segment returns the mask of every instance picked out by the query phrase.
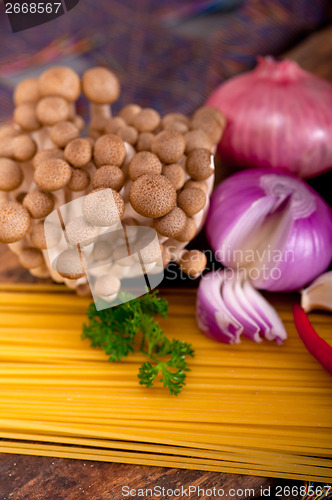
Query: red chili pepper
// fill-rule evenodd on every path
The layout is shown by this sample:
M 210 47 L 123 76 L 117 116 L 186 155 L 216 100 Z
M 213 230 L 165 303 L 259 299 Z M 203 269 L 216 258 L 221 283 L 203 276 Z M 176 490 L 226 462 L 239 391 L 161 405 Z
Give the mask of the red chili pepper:
M 304 310 L 297 303 L 293 308 L 293 313 L 295 325 L 300 337 L 310 354 L 312 354 L 316 359 L 328 372 L 332 374 L 332 346 L 319 336 L 311 324 Z

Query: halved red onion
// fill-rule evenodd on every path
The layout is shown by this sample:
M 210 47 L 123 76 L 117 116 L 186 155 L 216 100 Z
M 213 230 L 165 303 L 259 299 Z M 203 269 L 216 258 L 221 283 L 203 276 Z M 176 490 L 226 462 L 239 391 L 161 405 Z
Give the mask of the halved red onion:
M 239 343 L 241 334 L 256 342 L 261 342 L 263 338 L 274 340 L 279 344 L 288 337 L 281 319 L 276 311 L 242 274 L 229 270 L 219 270 L 202 276 L 198 290 L 196 309 L 196 318 L 200 330 L 209 336 L 221 342 L 230 344 Z
M 245 307 L 242 307 L 241 300 L 236 292 L 235 287 L 239 282 L 237 274 L 233 275 L 228 275 L 227 271 L 224 273 L 225 277 L 221 293 L 225 304 L 228 309 L 239 322 L 243 327 L 243 334 L 252 340 L 256 342 L 260 342 L 262 340 L 260 336 L 260 328 L 254 317 L 249 314 Z
M 210 208 L 206 224 L 207 236 L 217 259 L 226 267 L 244 271 L 255 287 L 271 291 L 290 291 L 299 289 L 308 284 L 327 269 L 332 258 L 332 216 L 328 206 L 320 196 L 302 180 L 284 172 L 267 169 L 257 169 L 240 172 L 230 177 L 217 187 L 211 198 Z
M 202 277 L 198 290 L 196 306 L 196 317 L 198 325 L 201 331 L 207 335 L 219 341 L 230 344 L 239 343 L 243 328 L 242 324 L 234 317 L 229 309 L 225 305 L 221 295 L 221 288 L 224 282 L 224 273 L 219 271 L 214 273 L 208 273 Z

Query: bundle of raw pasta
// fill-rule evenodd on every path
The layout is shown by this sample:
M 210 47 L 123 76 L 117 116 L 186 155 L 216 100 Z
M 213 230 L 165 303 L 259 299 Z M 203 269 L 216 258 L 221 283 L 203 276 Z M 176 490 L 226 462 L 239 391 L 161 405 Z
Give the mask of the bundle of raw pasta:
M 235 346 L 218 344 L 198 332 L 193 313 L 195 297 L 193 291 L 164 291 L 170 305 L 170 317 L 160 325 L 173 336 L 194 343 L 196 354 L 191 363 L 186 390 L 177 397 L 171 396 L 160 386 L 148 389 L 137 385 L 137 367 L 144 356 L 138 353 L 117 364 L 107 363 L 107 357 L 101 350 L 91 349 L 88 341 L 81 342 L 80 336 L 88 299 L 76 296 L 61 286 L 5 285 L 6 293 L 0 293 L 0 439 L 0 452 L 29 454 L 142 464 L 330 482 L 332 461 L 331 390 L 330 377 L 308 353 L 294 330 L 290 304 L 281 301 L 276 305 L 287 328 L 289 339 L 283 346 L 263 345 L 258 350 L 249 340 Z M 322 335 L 331 343 L 332 323 L 330 316 L 315 315 L 313 319 Z

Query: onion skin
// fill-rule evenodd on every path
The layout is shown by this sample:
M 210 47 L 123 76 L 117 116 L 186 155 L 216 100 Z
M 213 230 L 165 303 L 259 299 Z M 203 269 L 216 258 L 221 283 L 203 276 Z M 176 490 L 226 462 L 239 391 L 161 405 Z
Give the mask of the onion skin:
M 290 174 L 268 169 L 254 169 L 240 172 L 228 178 L 217 187 L 212 195 L 206 225 L 207 238 L 218 260 L 225 266 L 233 269 L 254 267 L 260 270 L 264 264 L 269 270 L 277 268 L 278 272 L 273 275 L 269 272 L 256 277 L 250 276 L 253 283 L 256 288 L 272 291 L 293 291 L 308 285 L 328 268 L 332 258 L 332 216 L 328 206 L 314 190 L 303 181 Z M 258 260 L 254 264 L 248 263 L 246 249 L 255 252 L 255 256 L 260 237 L 260 256 L 264 249 L 270 249 L 271 253 L 265 252 L 268 262 Z M 284 226 L 275 224 L 274 213 L 284 217 Z M 280 262 L 271 261 L 270 255 L 280 251 Z M 261 235 L 263 225 L 270 224 L 270 231 Z M 279 200 L 284 200 L 282 205 Z M 235 257 L 240 257 L 238 262 Z M 272 192 L 275 187 L 276 193 Z
M 304 178 L 310 178 L 332 168 L 332 84 L 303 70 L 295 63 L 289 60 L 278 62 L 270 57 L 258 59 L 258 65 L 254 70 L 233 78 L 217 88 L 207 100 L 206 105 L 217 108 L 226 115 L 227 125 L 218 149 L 222 158 L 228 162 L 242 168 L 266 167 L 284 169 Z

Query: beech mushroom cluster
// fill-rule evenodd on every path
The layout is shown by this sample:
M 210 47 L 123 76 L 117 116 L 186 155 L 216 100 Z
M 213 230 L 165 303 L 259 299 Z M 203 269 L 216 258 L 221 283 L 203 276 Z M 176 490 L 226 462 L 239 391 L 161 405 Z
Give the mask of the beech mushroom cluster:
M 170 113 L 162 117 L 155 109 L 142 107 L 137 104 L 128 104 L 112 117 L 111 104 L 119 98 L 120 86 L 117 76 L 105 67 L 90 68 L 81 78 L 70 68 L 58 66 L 47 70 L 38 78 L 30 78 L 21 82 L 15 89 L 13 123 L 0 129 L 0 242 L 8 244 L 19 257 L 20 263 L 35 276 L 52 278 L 84 293 L 88 291 L 86 269 L 88 264 L 95 279 L 94 288 L 107 301 L 113 300 L 121 286 L 121 280 L 132 264 L 141 265 L 135 258 L 135 227 L 144 226 L 153 228 L 158 236 L 158 252 L 150 241 L 144 251 L 146 267 L 152 268 L 161 251 L 163 267 L 173 260 L 190 276 L 198 276 L 206 267 L 206 259 L 203 253 L 196 250 L 185 251 L 185 246 L 193 239 L 204 223 L 214 179 L 213 154 L 225 128 L 225 118 L 218 110 L 208 107 L 199 108 L 190 118 L 178 113 Z M 67 204 L 82 198 L 81 213 L 70 220 L 63 220 L 60 228 L 54 225 L 53 232 L 48 217 Z M 131 229 L 133 256 L 128 251 L 128 241 L 119 239 L 116 244 L 104 237 L 105 229 L 119 223 L 124 228 Z M 77 112 L 75 103 L 82 91 L 90 106 L 90 122 L 86 125 Z M 65 235 L 65 245 L 52 263 L 48 255 L 49 246 L 60 245 L 63 231 Z M 98 270 L 98 262 L 107 272 Z

